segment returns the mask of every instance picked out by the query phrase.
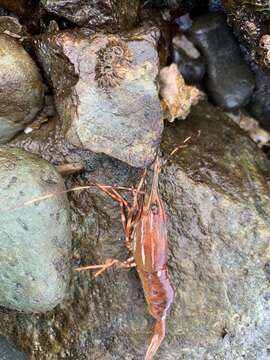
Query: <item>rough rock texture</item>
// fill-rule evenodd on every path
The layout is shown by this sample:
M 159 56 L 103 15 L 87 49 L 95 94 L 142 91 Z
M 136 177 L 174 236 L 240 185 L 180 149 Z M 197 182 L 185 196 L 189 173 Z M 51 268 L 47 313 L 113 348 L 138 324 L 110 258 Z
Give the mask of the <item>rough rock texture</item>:
M 143 167 L 154 159 L 159 142 L 163 127 L 162 112 L 155 82 L 159 68 L 158 54 L 156 49 L 159 33 L 152 28 L 151 30 L 139 29 L 137 33 L 130 34 L 128 38 L 115 35 L 105 35 L 100 33 L 92 35 L 85 31 L 68 31 L 50 35 L 46 35 L 35 41 L 36 52 L 47 76 L 51 82 L 56 95 L 55 103 L 63 124 L 63 129 L 69 142 L 77 146 L 97 152 L 102 152 L 138 167 Z
M 250 1 L 240 0 L 221 0 L 228 17 L 228 21 L 233 28 L 235 34 L 238 38 L 241 44 L 247 48 L 252 59 L 257 62 L 269 71 L 269 62 L 267 59 L 267 53 L 260 46 L 260 40 L 265 34 L 269 35 L 269 19 L 270 9 L 268 0 L 254 0 Z
M 270 211 L 269 190 L 264 171 L 268 171 L 269 164 L 253 142 L 224 115 L 210 105 L 202 103 L 194 107 L 187 121 L 174 124 L 166 128 L 162 148 L 166 154 L 189 135 L 193 135 L 194 139 L 183 151 L 172 158 L 162 172 L 160 182 L 160 190 L 166 206 L 169 235 L 169 271 L 175 291 L 175 298 L 168 321 L 168 334 L 156 358 L 161 360 L 240 360 L 247 359 L 265 360 L 268 356 L 270 316 L 269 311 L 269 261 L 270 257 L 269 240 L 269 219 Z M 94 281 L 89 273 L 76 274 L 67 301 L 44 316 L 36 315 L 30 316 L 0 311 L 0 322 L 7 324 L 0 331 L 17 341 L 18 345 L 30 354 L 32 359 L 121 360 L 142 360 L 146 347 L 146 340 L 151 330 L 152 321 L 147 312 L 142 290 L 135 270 L 114 269 Z M 109 257 L 125 259 L 128 255 L 124 245 L 119 206 L 94 188 L 84 192 L 70 194 L 74 240 L 74 267 L 83 264 L 98 263 Z M 77 150 L 64 142 L 49 124 L 36 132 L 18 137 L 16 144 L 40 153 L 48 159 L 57 163 L 68 161 L 86 160 L 86 172 L 70 178 L 67 182 L 69 187 L 95 180 L 103 183 L 128 185 L 135 184 L 140 171 L 100 154 Z M 201 136 L 197 139 L 196 134 L 200 128 Z
M 22 25 L 20 24 L 18 19 L 16 17 L 10 16 L 0 16 L 0 33 L 5 33 L 13 35 L 15 37 L 20 38 L 25 32 Z
M 253 92 L 251 100 L 247 108 L 251 115 L 253 115 L 260 123 L 264 128 L 270 131 L 270 96 L 269 98 L 270 90 L 270 78 L 269 74 L 265 73 L 259 66 L 254 66 L 253 69 L 255 73 L 256 84 L 255 91 Z
M 41 3 L 46 10 L 59 16 L 64 17 L 69 20 L 80 26 L 84 26 L 94 28 L 95 30 L 98 28 L 102 29 L 107 28 L 111 32 L 113 28 L 126 30 L 129 29 L 135 25 L 137 21 L 137 15 L 139 4 L 139 0 L 96 0 L 92 1 L 84 0 L 41 0 Z
M 62 179 L 52 165 L 37 156 L 17 148 L 0 147 L 0 191 L 1 195 L 0 218 L 0 304 L 5 307 L 28 312 L 41 312 L 53 309 L 58 304 L 62 301 L 66 293 L 69 280 L 71 237 L 69 218 L 69 207 L 65 196 L 53 197 L 44 201 L 27 204 L 24 204 L 45 194 L 62 191 L 64 187 Z
M 11 139 L 14 135 L 25 127 L 25 125 L 31 121 L 43 106 L 43 83 L 38 68 L 32 59 L 17 40 L 5 34 L 0 34 L 0 117 L 0 143 L 4 143 Z
M 25 355 L 17 350 L 14 346 L 14 345 L 7 341 L 4 337 L 0 337 L 0 359 L 3 360 L 27 360 L 26 355 Z
M 221 107 L 228 111 L 235 110 L 248 102 L 254 87 L 254 79 L 251 71 L 241 55 L 239 45 L 230 30 L 226 23 L 226 19 L 223 15 L 211 13 L 200 16 L 194 23 L 190 31 L 190 34 L 195 44 L 203 54 L 205 56 L 207 69 L 206 84 L 209 94 L 214 102 Z

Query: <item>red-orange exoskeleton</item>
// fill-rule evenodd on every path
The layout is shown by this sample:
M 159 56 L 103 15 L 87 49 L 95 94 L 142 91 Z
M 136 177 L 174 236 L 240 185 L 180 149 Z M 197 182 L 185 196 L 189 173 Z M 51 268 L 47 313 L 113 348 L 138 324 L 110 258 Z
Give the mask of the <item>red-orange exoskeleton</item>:
M 144 291 L 145 296 L 150 314 L 156 319 L 149 347 L 145 356 L 145 360 L 152 360 L 165 335 L 165 326 L 168 310 L 173 300 L 173 291 L 167 273 L 167 230 L 165 213 L 161 197 L 158 190 L 158 179 L 160 171 L 160 159 L 157 157 L 154 163 L 154 172 L 152 184 L 150 192 L 146 191 L 146 169 L 144 172 L 137 188 L 131 189 L 133 196 L 132 205 L 129 205 L 125 199 L 121 196 L 116 187 L 108 186 L 97 184 L 100 189 L 120 203 L 126 244 L 131 253 L 132 257 L 125 261 L 113 259 L 108 259 L 104 264 L 98 265 L 92 265 L 75 269 L 81 271 L 89 269 L 98 269 L 97 276 L 113 265 L 116 264 L 126 267 L 135 267 L 139 275 Z

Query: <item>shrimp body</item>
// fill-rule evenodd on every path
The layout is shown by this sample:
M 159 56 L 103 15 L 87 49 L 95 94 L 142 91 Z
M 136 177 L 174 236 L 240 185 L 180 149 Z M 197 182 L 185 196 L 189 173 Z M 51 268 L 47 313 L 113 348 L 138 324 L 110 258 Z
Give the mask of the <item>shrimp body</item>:
M 133 193 L 133 205 L 129 206 L 127 202 L 117 191 L 114 187 L 96 184 L 99 188 L 110 196 L 120 204 L 121 210 L 121 217 L 123 225 L 127 247 L 132 253 L 132 257 L 125 261 L 121 261 L 116 259 L 108 259 L 104 264 L 87 266 L 75 269 L 81 271 L 89 269 L 97 269 L 96 277 L 105 271 L 110 267 L 117 264 L 126 267 L 136 267 L 138 273 L 142 284 L 149 311 L 156 321 L 153 332 L 147 352 L 145 356 L 145 360 L 152 360 L 160 345 L 165 335 L 166 327 L 166 319 L 168 310 L 173 300 L 173 291 L 167 273 L 167 250 L 168 246 L 166 220 L 163 204 L 158 189 L 158 178 L 160 170 L 159 158 L 157 157 L 154 163 L 154 174 L 150 192 L 140 190 L 146 188 L 146 168 L 136 189 L 130 189 Z
M 165 323 L 168 310 L 173 300 L 173 291 L 167 273 L 167 248 L 168 246 L 166 220 L 164 208 L 158 189 L 158 184 L 159 164 L 157 159 L 155 163 L 152 187 L 150 194 L 145 194 L 141 211 L 138 215 L 138 219 L 135 223 L 132 239 L 133 239 L 133 255 L 136 266 L 144 291 L 145 296 L 150 314 L 157 320 L 153 330 L 153 335 L 144 360 L 151 360 L 159 347 L 165 335 L 166 328 Z

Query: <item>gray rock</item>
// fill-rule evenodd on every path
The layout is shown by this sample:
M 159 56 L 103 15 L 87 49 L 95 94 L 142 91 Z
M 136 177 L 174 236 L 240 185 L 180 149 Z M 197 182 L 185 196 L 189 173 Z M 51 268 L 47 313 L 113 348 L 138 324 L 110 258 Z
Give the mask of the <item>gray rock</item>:
M 201 103 L 194 108 L 186 121 L 175 123 L 165 128 L 162 148 L 166 155 L 188 136 L 192 135 L 193 139 L 187 147 L 170 159 L 160 177 L 160 190 L 165 203 L 169 234 L 169 272 L 175 292 L 175 297 L 168 320 L 167 336 L 156 358 L 164 360 L 243 360 L 243 355 L 246 359 L 266 360 L 269 341 L 270 312 L 269 307 L 269 264 L 270 257 L 269 240 L 270 198 L 266 175 L 269 171 L 269 162 L 252 141 L 218 109 L 206 103 Z M 67 358 L 82 360 L 115 359 L 140 360 L 144 356 L 148 337 L 153 323 L 146 307 L 141 285 L 135 271 L 115 268 L 94 281 L 88 272 L 76 275 L 68 299 L 56 310 L 42 316 L 38 314 L 29 316 L 0 312 L 0 322 L 6 324 L 4 331 L 8 336 L 13 335 L 20 348 L 27 350 L 33 359 L 48 360 Z M 110 257 L 124 259 L 129 257 L 124 245 L 119 206 L 94 188 L 84 192 L 70 194 L 73 222 L 75 267 L 79 265 L 99 263 Z M 103 155 L 74 149 L 50 128 L 47 138 L 45 128 L 33 134 L 20 136 L 17 143 L 34 150 L 51 159 L 86 160 L 86 172 L 70 178 L 68 182 L 69 187 L 86 184 L 95 180 L 101 183 L 135 185 L 141 172 L 124 164 Z M 197 139 L 196 134 L 200 128 L 201 136 Z
M 107 28 L 110 32 L 114 29 L 120 29 L 127 30 L 134 26 L 137 21 L 137 15 L 139 4 L 139 0 L 98 0 L 90 1 L 80 0 L 41 0 L 41 3 L 46 10 L 57 15 L 65 18 L 75 23 L 80 26 L 90 27 L 95 29 L 99 28 L 102 29 Z
M 52 165 L 37 156 L 20 149 L 5 147 L 0 147 L 0 188 L 1 200 L 0 211 L 1 215 L 0 222 L 0 304 L 6 307 L 27 312 L 44 312 L 53 308 L 62 301 L 65 295 L 69 281 L 69 275 L 71 236 L 69 224 L 69 214 L 66 196 L 53 197 L 39 202 L 31 203 L 31 200 L 41 197 L 49 193 L 56 193 L 65 189 L 62 179 Z M 26 204 L 29 200 L 30 204 Z
M 225 16 L 213 13 L 200 16 L 193 24 L 190 33 L 195 44 L 201 51 L 205 57 L 207 66 L 206 73 L 207 71 L 206 84 L 209 94 L 214 102 L 225 110 L 230 111 L 234 110 L 246 104 L 249 100 L 255 85 L 252 72 L 242 57 L 239 46 L 230 29 L 227 25 Z
M 199 52 L 189 40 L 183 35 L 179 35 L 174 37 L 172 43 L 172 56 L 171 54 L 172 62 L 176 63 L 185 81 L 189 84 L 193 84 L 201 81 L 205 74 L 205 63 L 203 58 Z
M 18 351 L 14 346 L 14 345 L 7 341 L 4 337 L 0 336 L 0 359 L 3 360 L 27 360 L 26 355 L 21 352 Z
M 7 33 L 8 35 L 11 34 L 11 36 L 19 38 L 26 33 L 22 25 L 16 17 L 12 16 L 0 16 L 0 33 Z
M 270 96 L 269 98 L 270 90 L 270 76 L 259 67 L 254 65 L 253 68 L 256 78 L 256 84 L 255 91 L 253 92 L 251 100 L 247 107 L 247 109 L 251 115 L 255 117 L 260 123 L 262 127 L 269 131 L 270 131 Z
M 112 35 L 105 35 L 100 33 L 90 34 L 86 31 L 67 31 L 44 36 L 35 41 L 36 54 L 53 86 L 56 95 L 55 103 L 62 122 L 65 135 L 69 142 L 81 148 L 104 153 L 138 167 L 142 167 L 153 161 L 160 139 L 163 127 L 162 112 L 155 81 L 159 70 L 159 61 L 156 47 L 159 36 L 158 31 L 141 29 L 136 33 L 124 36 Z
M 29 55 L 19 43 L 17 40 L 5 34 L 0 34 L 0 95 L 0 144 L 8 141 L 17 133 L 24 128 L 26 124 L 30 122 L 40 110 L 43 105 L 43 86 L 41 77 L 38 69 L 36 65 Z

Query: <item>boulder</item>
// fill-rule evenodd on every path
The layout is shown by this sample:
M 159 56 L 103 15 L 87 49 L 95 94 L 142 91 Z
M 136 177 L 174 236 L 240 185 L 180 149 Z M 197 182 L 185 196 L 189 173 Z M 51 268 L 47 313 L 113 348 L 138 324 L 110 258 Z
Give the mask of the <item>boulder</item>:
M 62 179 L 52 165 L 38 156 L 16 148 L 0 147 L 0 195 L 1 199 L 0 212 L 0 304 L 5 307 L 26 312 L 43 312 L 52 309 L 64 299 L 69 285 L 70 265 L 71 236 L 69 218 L 69 208 L 65 194 L 45 197 L 49 194 L 57 194 L 65 189 Z

